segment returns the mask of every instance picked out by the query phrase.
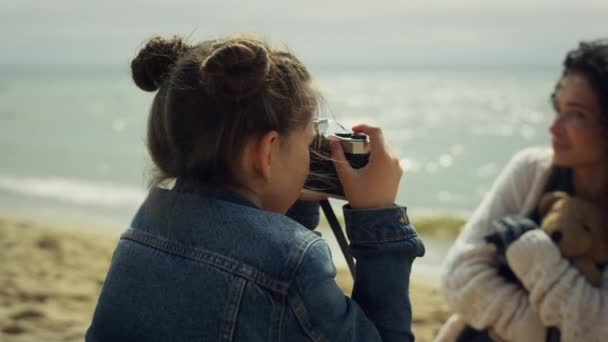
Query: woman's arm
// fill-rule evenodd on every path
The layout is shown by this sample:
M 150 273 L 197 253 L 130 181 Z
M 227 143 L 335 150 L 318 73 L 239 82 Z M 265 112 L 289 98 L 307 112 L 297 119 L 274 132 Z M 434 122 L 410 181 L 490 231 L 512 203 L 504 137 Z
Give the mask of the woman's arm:
M 604 341 L 608 336 L 608 271 L 604 271 L 604 278 L 600 287 L 593 287 L 586 281 L 582 275 L 569 261 L 562 257 L 557 247 L 543 231 L 535 230 L 525 234 L 507 249 L 507 259 L 512 269 L 530 293 L 530 301 L 534 310 L 538 312 L 543 323 L 548 326 L 555 326 L 559 328 L 563 341 Z
M 296 275 L 293 290 L 290 294 L 290 303 L 293 312 L 302 329 L 314 340 L 343 341 L 413 341 L 414 337 L 411 328 L 412 315 L 409 294 L 409 283 L 411 266 L 414 259 L 424 253 L 424 247 L 413 228 L 409 224 L 404 208 L 399 207 L 373 210 L 355 210 L 345 207 L 344 211 L 347 229 L 351 244 L 351 251 L 357 262 L 357 268 L 352 299 L 345 296 L 335 283 L 335 271 L 327 245 L 321 240 L 313 245 L 307 252 Z
M 496 231 L 492 222 L 506 215 L 520 214 L 530 188 L 533 177 L 534 165 L 530 165 L 530 155 L 535 150 L 527 150 L 516 155 L 509 163 L 465 226 L 463 231 L 446 257 L 441 276 L 441 289 L 446 300 L 455 312 L 476 329 L 489 329 L 502 338 L 509 341 L 545 341 L 545 328 L 529 304 L 528 295 L 520 286 L 506 281 L 498 272 L 495 246 L 485 242 L 484 237 Z

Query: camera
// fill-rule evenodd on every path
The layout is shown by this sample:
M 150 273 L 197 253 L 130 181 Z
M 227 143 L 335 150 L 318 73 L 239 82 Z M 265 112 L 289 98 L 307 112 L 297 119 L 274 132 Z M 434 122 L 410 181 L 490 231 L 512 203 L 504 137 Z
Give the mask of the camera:
M 363 167 L 368 163 L 370 151 L 369 140 L 367 135 L 360 133 L 335 133 L 324 134 L 320 132 L 311 145 L 310 160 L 310 172 L 303 189 L 305 192 L 323 195 L 336 198 L 345 199 L 344 191 L 336 172 L 329 147 L 329 141 L 333 140 L 340 142 L 345 155 L 346 159 L 353 168 L 358 169 Z

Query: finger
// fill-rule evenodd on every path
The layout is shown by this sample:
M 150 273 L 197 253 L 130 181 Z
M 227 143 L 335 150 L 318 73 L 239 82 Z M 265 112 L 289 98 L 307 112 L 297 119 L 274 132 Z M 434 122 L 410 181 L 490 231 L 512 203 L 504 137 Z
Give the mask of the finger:
M 365 124 L 360 124 L 352 127 L 353 132 L 358 133 L 364 133 L 369 136 L 370 141 L 370 145 L 371 155 L 388 154 L 386 144 L 382 130 L 378 127 Z
M 484 237 L 484 240 L 488 243 L 497 244 L 497 242 L 498 238 L 497 238 L 496 234 L 492 234 Z
M 353 172 L 353 171 L 344 154 L 342 147 L 339 142 L 335 141 L 330 141 L 329 143 L 332 156 L 332 160 L 334 164 L 337 174 L 341 182 L 342 181 L 349 176 L 347 175 Z
M 499 251 L 500 250 L 502 245 L 503 245 L 503 242 L 500 236 L 496 234 L 492 234 L 487 236 L 483 239 L 487 242 L 495 246 L 497 251 Z
M 502 231 L 508 229 L 508 228 L 510 225 L 507 217 L 503 217 L 503 218 L 496 220 L 493 223 L 496 228 L 497 231 Z
M 538 225 L 533 221 L 527 218 L 524 221 L 524 226 L 525 230 L 529 230 L 538 228 Z
M 511 216 L 507 216 L 502 219 L 502 220 L 505 224 L 511 226 L 515 226 L 517 225 L 517 221 L 515 217 Z

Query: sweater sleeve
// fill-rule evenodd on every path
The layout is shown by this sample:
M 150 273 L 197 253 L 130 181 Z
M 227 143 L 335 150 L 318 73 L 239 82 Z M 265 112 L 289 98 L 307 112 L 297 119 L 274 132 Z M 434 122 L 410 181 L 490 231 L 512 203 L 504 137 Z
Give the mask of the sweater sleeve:
M 469 220 L 455 243 L 449 251 L 443 266 L 440 281 L 441 290 L 448 304 L 469 324 L 477 329 L 489 329 L 501 338 L 508 341 L 545 341 L 545 329 L 538 316 L 530 306 L 527 293 L 518 285 L 508 282 L 499 274 L 494 245 L 489 244 L 484 241 L 485 236 L 495 231 L 492 221 L 505 216 L 520 213 L 530 187 L 528 183 L 533 177 L 534 168 L 529 159 L 530 152 L 527 150 L 515 155 L 500 175 L 489 192 Z
M 545 325 L 558 327 L 561 332 L 562 341 L 604 341 L 608 335 L 608 278 L 608 270 L 604 271 L 603 280 L 599 288 L 589 284 L 578 270 L 566 259 L 562 257 L 557 247 L 543 231 L 536 230 L 527 233 L 509 247 L 507 251 L 507 259 L 512 269 L 530 293 L 530 301 L 532 306 L 539 314 L 541 319 Z

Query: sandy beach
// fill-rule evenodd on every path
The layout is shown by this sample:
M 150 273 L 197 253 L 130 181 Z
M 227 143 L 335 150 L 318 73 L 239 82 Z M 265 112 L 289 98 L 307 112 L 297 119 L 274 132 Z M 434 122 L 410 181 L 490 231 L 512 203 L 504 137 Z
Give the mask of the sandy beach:
M 104 279 L 114 247 L 120 233 L 118 229 L 105 230 L 82 226 L 87 222 L 63 224 L 53 220 L 32 219 L 0 214 L 0 341 L 82 341 L 92 315 L 100 289 Z M 411 288 L 414 313 L 414 328 L 418 341 L 431 341 L 433 336 L 449 315 L 449 311 L 438 295 L 434 283 L 420 279 L 414 279 Z M 346 293 L 350 293 L 352 282 L 347 270 L 339 270 L 338 282 Z

